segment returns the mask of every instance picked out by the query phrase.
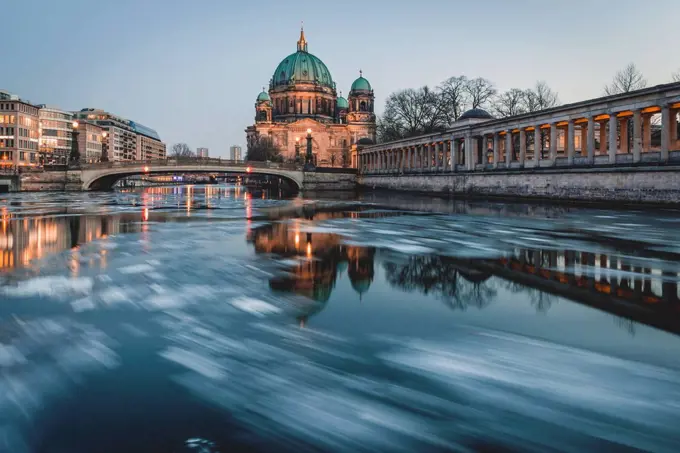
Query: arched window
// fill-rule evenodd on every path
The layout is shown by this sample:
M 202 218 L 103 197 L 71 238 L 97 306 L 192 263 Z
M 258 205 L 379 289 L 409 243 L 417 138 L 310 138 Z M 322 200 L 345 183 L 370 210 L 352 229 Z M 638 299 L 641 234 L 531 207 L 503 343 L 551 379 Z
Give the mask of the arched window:
M 366 111 L 366 103 L 365 101 L 361 101 L 360 103 L 359 110 L 362 111 Z

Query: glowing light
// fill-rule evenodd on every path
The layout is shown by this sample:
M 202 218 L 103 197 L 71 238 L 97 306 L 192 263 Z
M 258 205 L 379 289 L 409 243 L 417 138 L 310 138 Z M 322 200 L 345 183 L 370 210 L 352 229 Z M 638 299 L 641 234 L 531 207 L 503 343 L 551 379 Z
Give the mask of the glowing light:
M 311 242 L 308 242 L 306 248 L 307 259 L 312 257 L 312 247 Z
M 296 233 L 295 236 L 294 241 L 295 239 L 295 243 L 296 249 L 299 245 L 300 239 L 300 237 L 299 233 Z
M 296 137 L 295 140 L 297 142 L 301 141 L 300 140 L 300 137 Z
M 246 170 L 247 173 L 251 173 L 252 170 L 251 167 L 247 167 Z
M 307 131 L 308 134 L 311 134 L 312 133 L 312 129 L 310 128 L 308 128 Z
M 147 166 L 144 167 L 144 172 L 147 173 L 149 172 L 149 167 Z
M 79 125 L 78 121 L 73 121 L 72 123 L 72 127 L 75 129 L 76 129 L 80 126 Z
M 143 213 L 143 221 L 145 221 L 145 222 L 149 220 L 149 210 L 148 208 L 144 208 Z

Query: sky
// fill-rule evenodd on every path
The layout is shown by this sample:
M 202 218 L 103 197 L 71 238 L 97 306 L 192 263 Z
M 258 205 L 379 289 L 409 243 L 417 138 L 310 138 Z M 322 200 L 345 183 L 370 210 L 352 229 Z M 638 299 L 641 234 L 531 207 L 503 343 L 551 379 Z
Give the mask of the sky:
M 278 63 L 295 50 L 302 20 L 310 51 L 325 62 L 344 96 L 361 69 L 375 91 L 377 113 L 381 114 L 386 96 L 399 89 L 436 85 L 450 76 L 484 77 L 494 82 L 498 89 L 527 88 L 544 79 L 565 104 L 599 96 L 616 71 L 634 61 L 651 85 L 670 82 L 671 73 L 680 69 L 677 28 L 680 11 L 680 0 L 633 1 L 573 0 L 566 2 L 530 0 L 372 0 L 332 2 L 311 1 L 153 0 L 1 0 L 5 43 L 0 60 L 0 88 L 26 99 L 70 110 L 92 107 L 108 111 L 156 129 L 166 143 L 187 142 L 192 148 L 209 147 L 211 156 L 227 157 L 230 145 L 245 145 L 245 128 L 254 122 L 254 102 L 260 90 L 267 85 Z

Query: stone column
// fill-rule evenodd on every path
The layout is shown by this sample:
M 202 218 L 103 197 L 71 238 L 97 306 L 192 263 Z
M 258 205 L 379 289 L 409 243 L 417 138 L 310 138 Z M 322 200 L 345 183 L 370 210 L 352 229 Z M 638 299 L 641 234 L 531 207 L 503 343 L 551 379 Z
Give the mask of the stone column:
M 651 115 L 647 114 L 643 114 L 643 123 L 642 134 L 643 138 L 642 147 L 643 148 L 642 152 L 651 152 Z
M 541 137 L 542 137 L 540 125 L 536 125 L 534 128 L 534 155 L 533 162 L 534 166 L 539 166 L 542 152 L 542 142 Z
M 602 122 L 599 122 L 600 126 L 600 132 L 599 143 L 600 143 L 598 151 L 598 155 L 606 155 L 607 153 L 607 145 L 606 124 L 608 124 L 604 121 L 600 121 Z
M 587 135 L 586 142 L 588 162 L 590 164 L 594 164 L 595 146 L 595 124 L 593 116 L 589 116 L 587 126 Z
M 457 165 L 458 152 L 457 147 L 456 139 L 452 137 L 451 140 L 451 171 L 455 172 L 457 169 L 456 165 Z
M 569 119 L 568 122 L 565 139 L 567 143 L 565 143 L 566 147 L 567 157 L 567 163 L 569 166 L 573 165 L 573 162 L 575 150 L 574 142 L 575 140 L 575 128 L 574 119 Z
M 672 109 L 670 112 L 670 120 L 671 148 L 669 151 L 673 150 L 677 147 L 676 143 L 678 139 L 678 114 L 680 110 L 676 109 Z
M 510 168 L 512 160 L 512 131 L 510 128 L 506 133 L 505 148 L 506 168 Z
M 526 133 L 525 128 L 520 128 L 520 134 L 519 132 L 520 142 L 520 147 L 519 162 L 521 167 L 524 167 L 526 155 Z
M 641 135 L 642 121 L 642 114 L 640 109 L 634 111 L 633 120 L 633 162 L 637 163 L 641 161 L 642 139 Z
M 621 118 L 619 122 L 620 132 L 620 153 L 629 153 L 628 128 L 628 117 L 624 118 Z
M 500 137 L 498 133 L 499 132 L 494 132 L 493 135 L 493 168 L 497 170 L 500 157 L 500 152 L 499 148 L 500 144 Z
M 550 123 L 550 141 L 549 145 L 550 153 L 550 158 L 552 161 L 552 165 L 555 165 L 556 161 L 557 153 L 557 146 L 558 136 L 557 132 L 558 132 L 556 123 Z
M 670 132 L 671 124 L 670 113 L 670 109 L 668 105 L 664 105 L 661 109 L 661 162 L 667 162 L 669 157 L 670 145 L 670 139 L 671 135 Z
M 617 147 L 617 120 L 616 113 L 612 112 L 609 117 L 609 163 L 613 165 L 616 161 Z

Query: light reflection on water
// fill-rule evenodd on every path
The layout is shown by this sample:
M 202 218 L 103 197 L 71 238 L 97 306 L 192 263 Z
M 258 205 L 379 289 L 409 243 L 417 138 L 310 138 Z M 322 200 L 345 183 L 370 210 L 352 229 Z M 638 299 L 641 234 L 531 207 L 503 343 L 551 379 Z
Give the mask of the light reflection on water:
M 0 375 L 0 451 L 143 452 L 205 447 L 213 451 L 253 450 L 264 451 L 495 451 L 500 448 L 512 451 L 677 451 L 680 440 L 673 423 L 680 415 L 678 254 L 680 250 L 679 216 L 672 212 L 645 213 L 537 205 L 447 201 L 420 197 L 365 195 L 363 199 L 283 200 L 264 191 L 235 186 L 160 187 L 104 194 L 19 194 L 1 198 Z

